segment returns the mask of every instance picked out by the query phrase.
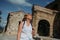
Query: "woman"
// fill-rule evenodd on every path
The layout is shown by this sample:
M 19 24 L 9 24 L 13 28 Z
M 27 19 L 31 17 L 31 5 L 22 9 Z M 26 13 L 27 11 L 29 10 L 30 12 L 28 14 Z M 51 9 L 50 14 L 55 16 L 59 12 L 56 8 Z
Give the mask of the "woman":
M 23 20 L 23 22 L 22 20 L 19 26 L 18 31 L 17 40 L 32 40 L 32 24 L 31 26 L 32 15 L 31 14 L 27 14 L 27 16 L 26 14 Z

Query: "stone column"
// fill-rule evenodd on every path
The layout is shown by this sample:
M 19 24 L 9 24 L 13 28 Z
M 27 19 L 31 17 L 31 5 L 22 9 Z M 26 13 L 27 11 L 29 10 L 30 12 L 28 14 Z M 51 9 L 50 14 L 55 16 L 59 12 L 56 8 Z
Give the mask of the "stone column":
M 37 34 L 37 30 L 36 23 L 36 13 L 34 13 L 33 18 L 33 26 L 35 29 L 35 34 Z
M 53 37 L 53 28 L 51 24 L 50 29 L 50 36 L 48 37 Z
M 57 11 L 53 11 L 52 13 L 53 13 L 52 17 L 50 19 L 50 37 L 53 37 L 53 27 L 56 14 Z

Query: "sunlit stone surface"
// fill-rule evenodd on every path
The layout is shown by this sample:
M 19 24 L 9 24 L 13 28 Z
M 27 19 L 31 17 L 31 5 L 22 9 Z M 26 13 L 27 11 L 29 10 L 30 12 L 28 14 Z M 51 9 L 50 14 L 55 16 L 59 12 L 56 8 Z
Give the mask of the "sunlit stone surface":
M 18 28 L 19 24 L 19 21 L 23 21 L 22 20 L 25 14 L 25 12 L 21 11 L 16 11 L 18 12 L 13 12 L 9 13 L 7 20 L 7 24 L 5 28 L 5 34 L 10 35 L 16 35 L 17 33 Z

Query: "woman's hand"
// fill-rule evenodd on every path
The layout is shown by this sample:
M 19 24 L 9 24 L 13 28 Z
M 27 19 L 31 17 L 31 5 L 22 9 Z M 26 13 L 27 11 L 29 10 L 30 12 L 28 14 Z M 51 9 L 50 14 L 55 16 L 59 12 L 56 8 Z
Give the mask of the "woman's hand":
M 35 30 L 36 29 L 32 28 L 32 36 L 35 36 Z

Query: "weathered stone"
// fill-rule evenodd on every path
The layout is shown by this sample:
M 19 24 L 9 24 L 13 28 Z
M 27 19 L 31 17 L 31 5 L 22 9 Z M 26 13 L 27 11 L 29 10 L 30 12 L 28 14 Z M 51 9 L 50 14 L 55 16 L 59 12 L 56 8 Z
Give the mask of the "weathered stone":
M 47 23 L 48 22 L 49 23 L 49 27 L 48 28 L 50 28 L 48 29 L 50 31 L 48 33 L 51 38 L 53 36 L 53 26 L 54 24 L 53 24 L 55 19 L 56 13 L 59 11 L 56 11 L 56 10 L 50 10 L 50 9 L 44 8 L 37 5 L 34 5 L 32 9 L 32 13 L 33 13 L 33 25 L 35 27 L 35 33 L 38 34 L 42 35 L 40 34 L 41 32 L 39 30 L 41 30 L 43 32 L 43 30 L 40 29 L 38 30 L 38 28 L 42 25 L 38 24 L 40 21 L 48 21 L 44 23 Z M 39 31 L 40 33 L 37 32 Z M 46 25 L 44 24 L 44 25 Z M 45 26 L 44 27 L 45 28 Z M 40 25 L 40 26 L 39 25 Z M 38 26 L 39 26 L 39 27 Z M 46 29 L 45 30 L 46 30 Z
M 6 34 L 9 35 L 16 35 L 17 33 L 18 28 L 19 24 L 19 21 L 23 21 L 22 20 L 25 14 L 25 12 L 21 11 L 17 11 L 19 12 L 13 12 L 9 13 L 8 17 L 7 21 L 8 19 L 7 24 L 5 28 Z

